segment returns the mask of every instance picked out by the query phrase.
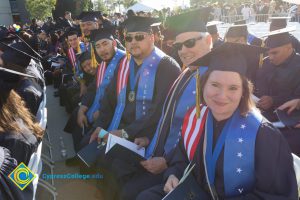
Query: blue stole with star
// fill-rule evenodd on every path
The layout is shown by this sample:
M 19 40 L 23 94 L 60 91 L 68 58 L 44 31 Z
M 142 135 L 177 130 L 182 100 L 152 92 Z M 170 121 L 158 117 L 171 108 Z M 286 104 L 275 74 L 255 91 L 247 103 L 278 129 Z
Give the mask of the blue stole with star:
M 104 95 L 105 90 L 108 85 L 110 82 L 114 74 L 114 72 L 120 60 L 125 54 L 125 52 L 121 50 L 117 49 L 117 50 L 114 56 L 108 65 L 105 71 L 105 72 L 102 83 L 100 85 L 97 89 L 95 97 L 92 105 L 89 109 L 87 113 L 87 117 L 90 124 L 91 123 L 93 122 L 93 115 L 96 111 L 100 109 L 100 102 Z
M 136 102 L 136 119 L 140 118 L 148 113 L 150 106 L 152 102 L 155 85 L 155 79 L 158 66 L 161 60 L 166 54 L 157 48 L 155 47 L 149 56 L 144 60 L 142 65 L 139 70 L 141 70 L 140 76 L 139 78 L 137 91 L 135 100 Z M 108 129 L 108 131 L 114 130 L 118 129 L 122 116 L 126 103 L 126 97 L 127 85 L 129 73 L 128 74 L 129 68 L 134 68 L 134 59 L 131 57 L 127 62 L 123 62 L 123 68 L 121 65 L 120 71 L 124 71 L 123 75 L 119 73 L 118 78 L 118 86 L 116 86 L 121 88 L 117 89 L 118 97 L 118 101 L 112 121 Z
M 225 193 L 226 197 L 230 197 L 242 195 L 252 191 L 255 181 L 255 143 L 257 134 L 262 120 L 262 116 L 259 112 L 254 110 L 248 113 L 246 117 L 241 116 L 238 108 L 226 124 L 217 140 L 214 150 L 213 147 L 213 122 L 212 113 L 209 112 L 206 123 L 206 134 L 207 140 L 205 154 L 205 160 L 208 179 L 210 185 L 214 185 L 216 169 L 216 164 L 224 145 L 224 165 L 223 169 Z
M 248 32 L 247 39 L 248 44 L 250 44 L 251 45 L 255 37 L 255 36 L 249 33 Z
M 196 71 L 190 76 L 192 76 L 179 99 L 178 103 L 176 106 L 175 114 L 172 118 L 172 123 L 170 124 L 170 128 L 168 136 L 166 142 L 164 146 L 164 153 L 167 154 L 177 145 L 178 141 L 178 140 L 181 136 L 181 126 L 183 123 L 184 116 L 186 112 L 189 108 L 194 107 L 196 102 L 196 97 L 192 97 L 196 94 L 196 75 L 197 71 Z M 145 156 L 146 158 L 150 158 L 153 154 L 155 149 L 156 143 L 159 142 L 158 139 L 160 130 L 165 113 L 166 102 L 165 102 L 163 107 L 163 111 L 160 119 L 155 133 L 154 136 L 146 150 Z M 201 76 L 207 71 L 207 67 L 201 66 L 199 68 L 199 73 Z

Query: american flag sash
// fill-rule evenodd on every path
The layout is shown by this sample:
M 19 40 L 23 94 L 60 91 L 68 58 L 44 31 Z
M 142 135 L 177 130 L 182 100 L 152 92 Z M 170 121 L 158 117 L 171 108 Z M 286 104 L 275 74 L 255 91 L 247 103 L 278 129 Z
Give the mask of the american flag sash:
M 197 118 L 196 113 L 196 107 L 193 107 L 195 108 L 189 110 L 185 116 L 183 124 L 182 133 L 182 138 L 184 142 L 184 144 L 189 160 L 193 160 L 194 155 L 196 151 L 197 146 L 199 143 L 201 136 L 203 133 L 205 128 L 205 124 L 208 112 L 208 108 L 205 106 L 201 105 L 200 108 L 200 116 L 201 117 Z

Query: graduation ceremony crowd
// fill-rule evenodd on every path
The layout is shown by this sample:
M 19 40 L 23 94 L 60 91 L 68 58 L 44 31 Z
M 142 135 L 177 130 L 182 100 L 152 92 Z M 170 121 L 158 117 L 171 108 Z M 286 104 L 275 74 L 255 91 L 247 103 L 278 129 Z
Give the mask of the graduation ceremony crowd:
M 16 31 L 1 27 L 0 32 L 0 199 L 33 199 L 32 183 L 23 192 L 7 177 L 20 162 L 28 165 L 31 155 L 36 151 L 45 131 L 39 126 L 39 108 L 44 99 L 44 87 L 52 84 L 57 90 L 54 94 L 70 115 L 64 131 L 72 135 L 74 146 L 76 153 L 94 141 L 104 145 L 108 137 L 104 130 L 114 135 L 130 141 L 145 149 L 145 160 L 138 163 L 129 162 L 122 158 L 105 156 L 105 147 L 97 153 L 97 161 L 88 169 L 77 156 L 66 160 L 66 166 L 79 166 L 84 173 L 102 172 L 104 179 L 98 180 L 97 184 L 105 200 L 150 200 L 161 199 L 176 188 L 188 165 L 194 165 L 190 177 L 194 182 L 178 193 L 184 196 L 168 199 L 197 199 L 198 192 L 205 196 L 200 199 L 257 200 L 295 200 L 299 199 L 296 171 L 294 169 L 294 159 L 300 155 L 300 121 L 290 126 L 277 127 L 272 123 L 279 121 L 276 111 L 281 110 L 289 116 L 300 114 L 300 43 L 290 32 L 292 28 L 287 28 L 288 17 L 271 17 L 269 31 L 262 39 L 249 32 L 245 21 L 237 21 L 227 29 L 224 39 L 219 36 L 217 25 L 221 22 L 211 22 L 210 9 L 204 7 L 168 17 L 163 23 L 157 18 L 146 16 L 137 16 L 134 12 L 128 11 L 125 21 L 115 24 L 100 12 L 92 11 L 81 13 L 76 24 L 71 21 L 71 13 L 67 11 L 61 20 L 54 23 L 51 18 L 41 27 L 33 19 L 30 27 Z

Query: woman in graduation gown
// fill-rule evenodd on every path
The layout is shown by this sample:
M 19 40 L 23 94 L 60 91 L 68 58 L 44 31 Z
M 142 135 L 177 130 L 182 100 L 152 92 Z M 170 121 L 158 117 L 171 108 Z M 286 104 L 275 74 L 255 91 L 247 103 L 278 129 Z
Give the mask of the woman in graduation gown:
M 262 53 L 263 48 L 239 44 L 225 43 L 194 63 L 197 66 L 209 66 L 209 69 L 201 79 L 199 99 L 204 103 L 190 110 L 186 115 L 183 126 L 181 141 L 175 150 L 174 156 L 169 162 L 171 167 L 165 172 L 164 177 L 166 182 L 142 192 L 137 198 L 139 200 L 160 199 L 178 186 L 179 180 L 182 176 L 185 168 L 189 162 L 196 163 L 192 173 L 199 185 L 199 189 L 211 196 L 207 199 L 247 199 L 298 200 L 298 195 L 296 178 L 293 166 L 293 159 L 288 145 L 281 133 L 275 128 L 259 113 L 251 99 L 252 85 L 245 76 L 247 69 L 248 55 Z
M 12 157 L 16 159 L 18 163 L 23 162 L 26 166 L 29 161 L 31 156 L 36 150 L 40 140 L 43 135 L 43 131 L 40 127 L 39 124 L 34 121 L 34 117 L 25 106 L 24 102 L 21 98 L 15 91 L 21 76 L 31 77 L 32 76 L 9 69 L 9 66 L 0 67 L 0 145 L 10 150 Z
M 27 188 L 22 191 L 8 178 L 9 174 L 17 167 L 17 161 L 13 158 L 11 156 L 9 150 L 5 148 L 0 146 L 0 199 L 3 200 L 28 200 L 33 198 L 32 188 L 31 184 L 27 186 Z

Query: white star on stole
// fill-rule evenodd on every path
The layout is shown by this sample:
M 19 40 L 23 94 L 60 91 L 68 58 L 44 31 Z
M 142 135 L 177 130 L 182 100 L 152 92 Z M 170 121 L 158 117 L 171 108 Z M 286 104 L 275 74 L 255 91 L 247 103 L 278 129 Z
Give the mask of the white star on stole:
M 243 141 L 243 138 L 238 138 L 238 142 L 241 143 L 243 143 L 244 139 Z
M 246 127 L 245 123 L 244 125 L 243 123 L 240 128 L 243 129 L 247 128 Z
M 238 188 L 239 193 L 243 193 L 243 188 L 239 189 Z
M 242 171 L 242 169 L 241 168 L 237 168 L 236 172 L 240 174 Z
M 237 157 L 242 158 L 243 154 L 240 152 L 238 152 L 237 155 Z

